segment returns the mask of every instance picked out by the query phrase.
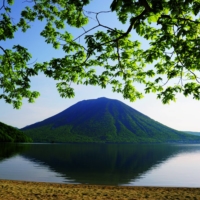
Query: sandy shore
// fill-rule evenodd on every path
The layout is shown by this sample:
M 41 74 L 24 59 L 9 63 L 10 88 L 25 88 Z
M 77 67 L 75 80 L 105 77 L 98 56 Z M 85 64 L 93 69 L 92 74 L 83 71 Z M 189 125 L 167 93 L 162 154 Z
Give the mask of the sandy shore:
M 78 199 L 92 200 L 96 199 L 101 200 L 144 200 L 144 199 L 153 200 L 171 199 L 174 200 L 178 199 L 183 200 L 190 200 L 188 199 L 200 200 L 200 188 L 173 188 L 151 187 L 138 187 L 116 186 L 107 186 L 85 185 L 60 184 L 50 183 L 27 182 L 23 181 L 16 181 L 0 180 L 0 200 L 17 200 L 15 199 L 24 200 L 49 200 L 53 199 L 58 200 L 80 200 Z

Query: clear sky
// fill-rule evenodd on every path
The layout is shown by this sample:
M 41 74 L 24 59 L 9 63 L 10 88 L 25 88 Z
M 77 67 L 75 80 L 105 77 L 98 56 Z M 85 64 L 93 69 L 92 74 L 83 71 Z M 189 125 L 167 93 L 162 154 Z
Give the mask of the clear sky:
M 24 100 L 22 108 L 18 110 L 13 109 L 12 105 L 4 103 L 4 100 L 0 100 L 0 121 L 9 125 L 20 128 L 45 119 L 58 113 L 66 109 L 79 101 L 89 99 L 95 99 L 101 97 L 105 97 L 113 99 L 117 99 L 125 103 L 153 119 L 161 123 L 177 130 L 198 131 L 200 132 L 199 120 L 200 106 L 200 102 L 189 97 L 184 97 L 181 95 L 177 96 L 177 101 L 169 104 L 171 105 L 163 105 L 161 101 L 156 99 L 156 94 L 145 95 L 143 99 L 132 103 L 127 100 L 124 100 L 121 94 L 113 93 L 111 88 L 103 89 L 97 86 L 75 86 L 76 97 L 72 99 L 62 99 L 59 95 L 56 88 L 56 83 L 54 80 L 47 78 L 41 73 L 39 76 L 32 78 L 32 90 L 40 91 L 41 95 L 35 103 L 31 104 Z M 65 54 L 60 50 L 54 50 L 51 45 L 46 45 L 44 39 L 39 34 L 42 28 L 42 24 L 36 23 L 31 23 L 32 28 L 25 34 L 18 32 L 15 35 L 15 39 L 0 44 L 5 48 L 11 48 L 13 44 L 19 44 L 29 49 L 32 54 L 33 58 L 31 62 L 35 61 L 40 62 L 51 59 L 53 57 L 61 57 Z M 96 11 L 109 10 L 109 4 L 112 0 L 93 0 L 90 6 L 86 7 L 88 11 Z M 14 13 L 12 13 L 13 17 L 17 21 L 21 8 L 30 3 L 16 0 L 14 6 Z M 118 22 L 116 17 L 113 16 L 103 15 L 101 19 L 103 21 L 108 25 L 117 26 L 121 26 Z M 65 27 L 68 29 L 76 36 L 80 33 L 69 27 Z M 149 44 L 145 41 L 142 41 L 144 47 Z M 133 31 L 132 36 L 135 40 L 137 37 Z

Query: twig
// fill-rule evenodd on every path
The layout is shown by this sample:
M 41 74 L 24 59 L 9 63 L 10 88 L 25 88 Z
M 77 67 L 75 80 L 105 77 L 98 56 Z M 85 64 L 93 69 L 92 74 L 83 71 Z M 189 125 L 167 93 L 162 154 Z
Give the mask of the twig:
M 3 0 L 3 4 L 0 8 L 0 10 L 4 8 L 5 8 L 5 0 Z

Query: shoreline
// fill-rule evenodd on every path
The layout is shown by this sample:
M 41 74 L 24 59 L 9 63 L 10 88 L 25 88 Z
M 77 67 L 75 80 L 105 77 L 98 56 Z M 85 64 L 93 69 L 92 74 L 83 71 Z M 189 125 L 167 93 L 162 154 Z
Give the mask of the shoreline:
M 193 199 L 200 200 L 200 188 L 171 187 L 154 187 L 132 186 L 116 186 L 98 185 L 76 184 L 51 183 L 41 182 L 35 182 L 8 180 L 0 180 L 0 200 L 25 200 L 34 199 L 49 200 L 54 199 L 63 200 L 70 199 L 77 200 L 81 199 L 90 200 L 96 199 L 101 200 L 146 200 L 144 199 L 153 200 L 159 200 L 166 199 L 166 200 L 173 199 L 171 200 L 177 199 L 184 200 Z

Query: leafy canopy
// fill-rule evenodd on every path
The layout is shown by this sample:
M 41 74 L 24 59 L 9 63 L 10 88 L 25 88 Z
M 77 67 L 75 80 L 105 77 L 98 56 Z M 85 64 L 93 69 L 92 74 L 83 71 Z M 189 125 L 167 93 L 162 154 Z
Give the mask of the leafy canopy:
M 37 23 L 41 21 L 46 24 L 40 35 L 45 38 L 46 43 L 50 43 L 56 49 L 61 48 L 65 52 L 65 56 L 61 58 L 53 58 L 42 63 L 27 64 L 31 58 L 31 52 L 19 44 L 14 45 L 12 49 L 6 49 L 0 45 L 0 87 L 2 91 L 0 98 L 11 104 L 17 109 L 21 106 L 23 98 L 28 98 L 29 102 L 33 102 L 40 94 L 30 90 L 30 77 L 42 72 L 48 77 L 58 80 L 57 88 L 61 96 L 71 98 L 75 95 L 72 83 L 87 85 L 98 85 L 105 89 L 110 84 L 114 92 L 122 93 L 123 97 L 132 101 L 143 97 L 143 93 L 156 93 L 163 103 L 167 103 L 175 99 L 176 93 L 183 93 L 185 96 L 192 95 L 194 99 L 200 99 L 200 27 L 199 10 L 200 12 L 200 0 L 113 0 L 108 11 L 90 12 L 84 8 L 93 0 L 25 0 L 26 6 L 21 12 L 21 16 L 17 23 L 12 22 L 12 6 L 15 0 L 2 0 L 0 7 L 0 40 L 14 39 L 16 31 L 21 30 L 25 33 L 30 28 L 32 23 Z M 109 13 L 115 13 L 118 20 L 128 28 L 123 30 L 118 29 L 118 27 L 108 27 L 99 19 L 99 15 L 109 15 Z M 148 49 L 142 49 L 139 41 L 135 40 L 131 36 L 133 32 L 148 41 Z M 65 29 L 66 25 L 83 30 L 83 33 L 74 39 L 72 34 Z M 96 19 L 96 25 L 89 29 L 84 28 L 89 22 L 91 18 L 88 14 L 93 14 L 93 20 Z M 136 83 L 142 84 L 145 91 L 138 91 L 136 87 Z M 16 1 L 15 3 L 19 4 L 23 2 Z M 80 39 L 85 41 L 80 44 Z

